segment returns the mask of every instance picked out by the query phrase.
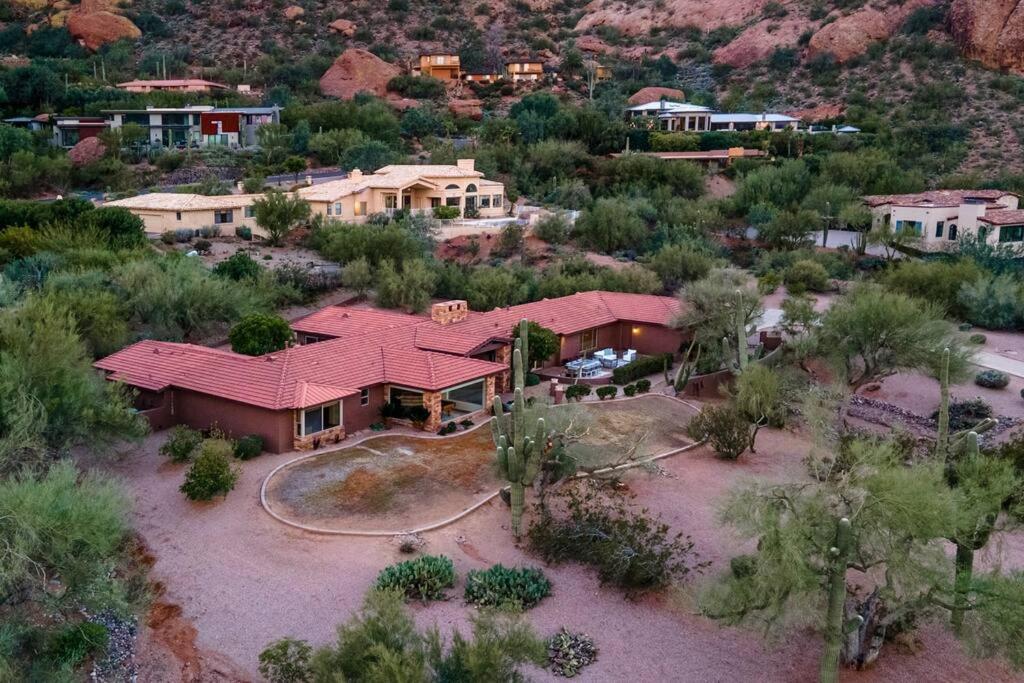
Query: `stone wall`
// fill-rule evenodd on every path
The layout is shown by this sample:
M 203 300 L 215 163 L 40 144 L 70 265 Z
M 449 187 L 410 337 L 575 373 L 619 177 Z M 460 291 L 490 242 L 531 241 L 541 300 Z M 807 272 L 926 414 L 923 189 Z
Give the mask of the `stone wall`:
M 338 443 L 346 438 L 346 434 L 343 426 L 338 426 L 313 434 L 300 437 L 296 436 L 293 443 L 293 449 L 302 451 L 309 450 L 314 450 L 326 445 Z
M 424 430 L 430 432 L 437 432 L 441 425 L 441 417 L 442 401 L 440 392 L 423 392 L 423 406 L 429 411 L 429 416 L 424 426 Z

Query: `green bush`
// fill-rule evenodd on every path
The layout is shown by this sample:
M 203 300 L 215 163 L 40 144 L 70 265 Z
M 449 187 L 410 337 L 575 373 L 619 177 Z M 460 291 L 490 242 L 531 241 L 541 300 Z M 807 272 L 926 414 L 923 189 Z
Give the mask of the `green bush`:
M 987 388 L 998 389 L 1004 389 L 1009 383 L 1009 376 L 1005 373 L 995 370 L 987 369 L 981 371 L 976 374 L 974 380 L 977 385 Z
M 983 276 L 972 282 L 962 284 L 958 294 L 957 301 L 963 312 L 966 320 L 978 326 L 989 329 L 1018 329 L 1024 326 L 1024 288 L 1016 276 L 1007 274 L 998 276 L 992 275 Z
M 949 426 L 952 431 L 960 431 L 972 428 L 979 422 L 992 416 L 993 412 L 991 406 L 981 398 L 951 402 L 949 408 Z M 934 411 L 931 416 L 933 420 L 937 420 L 939 411 Z
M 203 438 L 201 433 L 184 425 L 178 425 L 173 427 L 167 440 L 161 446 L 159 450 L 160 454 L 169 457 L 173 462 L 182 463 L 190 460 L 195 450 L 202 442 Z
M 567 400 L 580 400 L 584 397 L 590 395 L 592 390 L 590 386 L 583 384 L 577 384 L 568 386 L 565 392 L 565 396 Z
M 308 683 L 311 679 L 310 664 L 312 649 L 305 641 L 288 638 L 283 638 L 268 645 L 259 655 L 259 672 L 270 683 Z
M 684 579 L 694 568 L 695 554 L 691 540 L 682 534 L 671 535 L 669 526 L 660 520 L 649 517 L 646 510 L 637 511 L 628 507 L 620 497 L 609 498 L 599 492 L 599 483 L 587 482 L 581 487 L 566 487 L 558 495 L 561 499 L 558 505 L 541 506 L 527 534 L 530 549 L 548 563 L 577 562 L 594 566 L 602 583 L 613 584 L 630 594 L 668 586 L 675 579 Z
M 259 356 L 286 348 L 293 339 L 294 335 L 287 321 L 275 314 L 252 313 L 245 316 L 231 328 L 228 336 L 233 352 L 251 356 Z
M 728 405 L 717 406 L 707 405 L 701 411 L 688 425 L 688 433 L 695 439 L 708 441 L 717 455 L 722 459 L 735 460 L 748 448 L 750 441 L 750 424 L 734 406 Z
M 568 240 L 570 229 L 569 224 L 565 217 L 560 214 L 549 214 L 538 221 L 533 231 L 535 236 L 542 240 L 551 244 L 563 244 Z
M 637 389 L 635 384 L 630 384 L 623 387 L 623 392 L 626 397 L 632 397 L 636 395 Z
M 66 625 L 53 635 L 48 646 L 49 656 L 55 661 L 64 666 L 75 667 L 88 657 L 106 650 L 109 640 L 109 632 L 106 626 L 97 623 L 87 622 Z
M 175 234 L 173 230 L 168 230 L 161 233 L 160 239 L 162 243 L 168 245 L 172 245 L 176 243 L 176 238 Z
M 252 459 L 258 456 L 262 453 L 264 446 L 264 441 L 262 437 L 258 435 L 252 434 L 243 437 L 237 440 L 234 445 L 233 452 L 235 458 L 243 461 Z
M 199 454 L 193 462 L 180 489 L 191 501 L 208 501 L 219 495 L 226 495 L 234 488 L 238 478 L 238 471 L 232 464 L 233 448 L 231 443 L 224 439 L 207 439 L 202 444 Z
M 651 380 L 644 378 L 639 380 L 635 384 L 636 392 L 640 394 L 647 393 L 651 390 Z
M 551 593 L 551 584 L 539 568 L 508 568 L 498 563 L 486 570 L 472 570 L 467 575 L 465 593 L 465 598 L 468 603 L 484 607 L 493 607 L 512 608 L 517 610 L 530 609 Z
M 531 373 L 527 373 L 524 378 L 525 386 L 528 387 L 536 386 L 540 384 L 541 378 L 537 374 Z
M 570 632 L 563 627 L 560 631 L 548 640 L 548 661 L 553 672 L 557 675 L 569 678 L 574 677 L 580 673 L 581 669 L 596 660 L 597 654 L 597 649 L 593 640 L 587 634 Z
M 614 398 L 618 392 L 618 387 L 612 385 L 597 387 L 596 394 L 600 400 L 604 400 Z
M 661 354 L 652 356 L 640 356 L 630 363 L 612 370 L 612 382 L 621 386 L 653 374 L 659 373 L 664 370 L 666 357 L 671 364 L 671 354 Z
M 453 586 L 455 581 L 454 566 L 451 559 L 445 556 L 434 556 L 427 555 L 388 566 L 379 573 L 375 585 L 375 589 L 390 590 L 397 590 L 403 593 L 406 598 L 419 599 L 423 601 L 438 600 L 445 597 L 445 590 Z
M 982 345 L 986 343 L 987 339 L 986 335 L 981 333 L 975 333 L 970 335 L 969 339 L 970 343 L 978 345 Z
M 244 226 L 238 226 L 235 231 L 236 236 L 245 241 L 251 241 L 253 236 L 251 228 Z
M 795 262 L 785 271 L 784 280 L 788 291 L 792 294 L 799 294 L 807 291 L 822 292 L 828 288 L 828 273 L 823 265 L 815 261 L 809 260 L 800 260 Z
M 440 220 L 446 220 L 455 219 L 460 216 L 460 209 L 456 206 L 438 206 L 433 208 L 433 217 Z
M 782 278 L 777 271 L 769 271 L 758 277 L 757 285 L 759 293 L 766 295 L 774 293 L 782 282 Z
M 236 281 L 258 277 L 262 271 L 262 267 L 245 251 L 237 251 L 228 258 L 214 266 L 213 271 L 216 275 L 229 278 Z

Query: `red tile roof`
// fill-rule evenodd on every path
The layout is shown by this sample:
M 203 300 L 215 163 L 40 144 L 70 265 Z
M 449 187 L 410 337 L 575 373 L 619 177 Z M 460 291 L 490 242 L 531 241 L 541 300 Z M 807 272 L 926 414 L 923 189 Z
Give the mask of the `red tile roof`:
M 432 392 L 505 371 L 506 365 L 464 357 L 492 340 L 508 340 L 515 323 L 526 317 L 562 336 L 621 321 L 668 325 L 680 310 L 679 302 L 672 297 L 592 291 L 485 312 L 470 312 L 465 320 L 443 326 L 426 317 L 372 309 L 331 306 L 302 319 L 292 326 L 299 332 L 337 337 L 256 357 L 196 345 L 149 341 L 139 342 L 95 363 L 96 367 L 110 372 L 110 378 L 153 392 L 175 387 L 274 410 L 304 408 L 352 395 L 363 388 L 384 382 Z
M 1024 224 L 1024 210 L 1009 210 L 987 211 L 985 215 L 978 218 L 979 221 L 994 225 L 1017 225 Z
M 966 200 L 972 199 L 993 202 L 1007 195 L 1014 195 L 1015 193 L 1002 190 L 986 189 L 978 190 L 936 190 L 910 194 L 882 195 L 872 195 L 863 197 L 866 204 L 873 207 L 892 204 L 899 205 L 914 206 L 924 204 L 932 204 L 940 206 L 958 206 Z

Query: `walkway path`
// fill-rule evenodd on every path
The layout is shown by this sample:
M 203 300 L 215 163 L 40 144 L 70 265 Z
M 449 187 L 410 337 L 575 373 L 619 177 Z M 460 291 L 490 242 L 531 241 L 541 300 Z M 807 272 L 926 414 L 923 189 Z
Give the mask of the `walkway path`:
M 1012 375 L 1019 377 L 1024 378 L 1024 361 L 1012 359 L 995 353 L 984 351 L 978 351 L 975 356 L 974 363 L 981 367 L 997 370 Z

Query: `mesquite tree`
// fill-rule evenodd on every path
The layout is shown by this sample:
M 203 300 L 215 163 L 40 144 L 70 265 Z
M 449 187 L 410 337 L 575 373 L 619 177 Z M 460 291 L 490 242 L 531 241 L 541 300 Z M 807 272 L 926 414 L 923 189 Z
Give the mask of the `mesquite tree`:
M 493 409 L 494 415 L 491 420 L 492 433 L 497 451 L 497 463 L 502 476 L 509 482 L 511 505 L 511 527 L 516 538 L 521 537 L 521 524 L 525 495 L 525 487 L 532 485 L 539 472 L 542 456 L 547 440 L 544 418 L 538 418 L 534 424 L 527 425 L 526 413 L 527 409 L 524 394 L 525 382 L 524 359 L 528 357 L 528 323 L 525 319 L 520 322 L 519 335 L 515 342 L 513 353 L 514 396 L 511 413 L 505 414 L 501 400 L 498 396 L 494 396 Z

